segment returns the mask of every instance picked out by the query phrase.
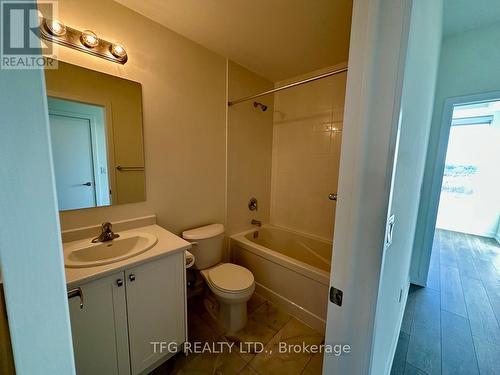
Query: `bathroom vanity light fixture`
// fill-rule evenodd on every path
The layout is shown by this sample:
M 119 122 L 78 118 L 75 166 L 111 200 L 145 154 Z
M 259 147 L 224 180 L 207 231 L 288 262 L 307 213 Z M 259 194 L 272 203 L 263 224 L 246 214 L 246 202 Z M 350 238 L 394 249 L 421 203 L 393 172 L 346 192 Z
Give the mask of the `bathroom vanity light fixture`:
M 61 22 L 57 20 L 46 20 L 46 25 L 48 29 L 51 34 L 57 37 L 61 37 L 66 34 L 66 26 Z
M 119 43 L 113 43 L 110 47 L 110 51 L 114 57 L 115 56 L 117 58 L 124 58 L 127 54 L 125 48 Z
M 90 54 L 116 63 L 125 64 L 128 59 L 127 53 L 122 44 L 105 40 L 100 38 L 92 30 L 86 30 L 82 31 L 72 28 L 57 20 L 53 20 L 44 18 L 41 23 L 40 30 L 41 36 L 46 40 Z
M 85 47 L 92 48 L 97 47 L 99 44 L 99 39 L 96 34 L 92 31 L 88 30 L 84 30 L 86 31 L 83 31 L 80 38 L 82 43 Z

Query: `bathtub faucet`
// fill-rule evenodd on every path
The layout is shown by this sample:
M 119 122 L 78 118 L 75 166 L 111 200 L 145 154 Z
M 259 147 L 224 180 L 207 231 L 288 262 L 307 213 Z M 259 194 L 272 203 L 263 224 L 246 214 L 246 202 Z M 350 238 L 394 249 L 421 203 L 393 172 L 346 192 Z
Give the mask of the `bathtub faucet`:
M 252 219 L 251 224 L 260 227 L 262 226 L 262 222 L 258 220 Z

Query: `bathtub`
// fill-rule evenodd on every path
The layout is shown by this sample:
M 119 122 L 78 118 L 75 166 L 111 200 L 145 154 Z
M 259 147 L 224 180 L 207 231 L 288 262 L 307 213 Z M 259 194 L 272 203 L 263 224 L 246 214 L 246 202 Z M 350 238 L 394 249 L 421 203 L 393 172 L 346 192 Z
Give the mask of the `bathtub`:
M 324 332 L 325 326 L 328 296 L 329 277 L 332 253 L 332 242 L 323 240 L 287 229 L 269 225 L 266 225 L 257 230 L 252 230 L 233 235 L 230 241 L 232 261 L 249 269 L 254 275 L 256 283 L 256 292 L 280 306 L 290 313 L 319 331 Z

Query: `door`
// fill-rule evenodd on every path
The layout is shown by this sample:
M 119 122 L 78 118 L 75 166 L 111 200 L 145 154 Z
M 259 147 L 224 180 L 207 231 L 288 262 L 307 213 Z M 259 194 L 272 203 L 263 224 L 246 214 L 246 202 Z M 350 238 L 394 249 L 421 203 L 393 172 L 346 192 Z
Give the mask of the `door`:
M 73 296 L 69 298 L 69 305 L 76 370 L 78 375 L 93 375 L 98 374 L 115 375 L 130 375 L 130 367 L 128 347 L 128 338 L 126 308 L 126 301 L 123 272 L 119 272 L 107 277 L 86 283 L 80 286 L 82 298 L 75 290 L 70 288 L 68 295 L 73 291 Z
M 83 208 L 96 206 L 96 198 L 93 163 L 92 142 L 91 125 L 88 119 L 64 115 L 49 114 L 51 134 L 52 148 L 56 182 L 57 193 L 60 210 Z
M 154 352 L 152 342 L 175 342 L 180 346 L 185 340 L 185 276 L 184 253 L 180 252 L 142 265 L 126 271 L 127 289 L 126 287 L 129 328 L 129 340 L 132 374 L 138 374 L 149 369 L 162 360 L 167 359 L 175 353 L 163 352 Z

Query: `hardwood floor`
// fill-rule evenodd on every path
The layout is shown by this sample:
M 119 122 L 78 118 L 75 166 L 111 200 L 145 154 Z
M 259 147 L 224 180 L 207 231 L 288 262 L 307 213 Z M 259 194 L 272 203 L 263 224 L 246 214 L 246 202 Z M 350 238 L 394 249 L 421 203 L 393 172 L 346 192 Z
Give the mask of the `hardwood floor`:
M 436 229 L 427 286 L 426 288 L 411 286 L 391 375 L 427 374 L 474 375 L 500 375 L 500 245 L 493 239 Z

